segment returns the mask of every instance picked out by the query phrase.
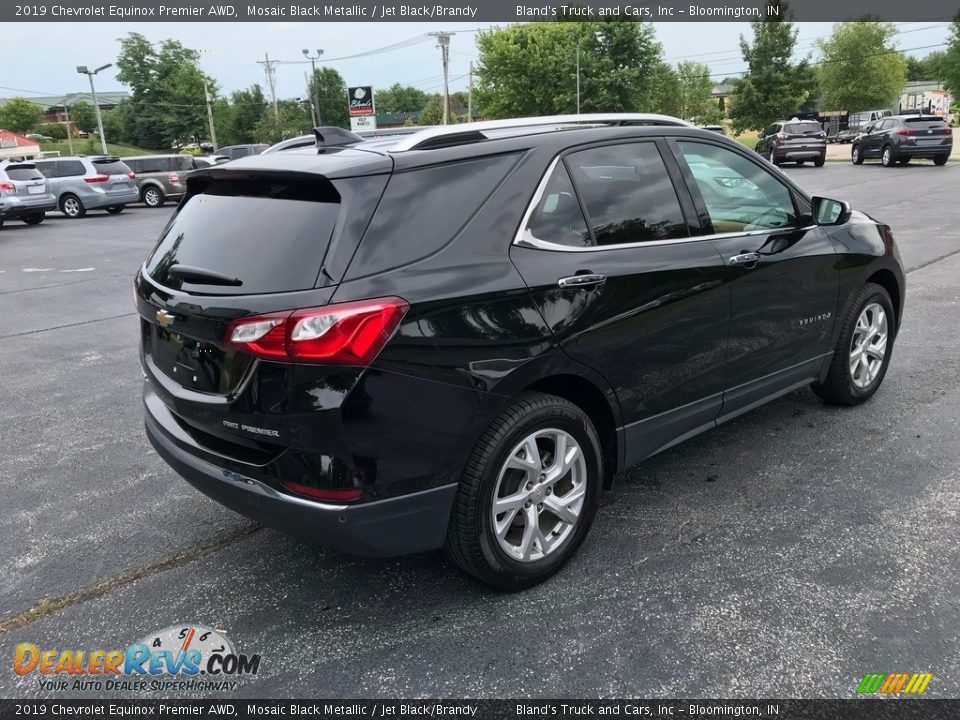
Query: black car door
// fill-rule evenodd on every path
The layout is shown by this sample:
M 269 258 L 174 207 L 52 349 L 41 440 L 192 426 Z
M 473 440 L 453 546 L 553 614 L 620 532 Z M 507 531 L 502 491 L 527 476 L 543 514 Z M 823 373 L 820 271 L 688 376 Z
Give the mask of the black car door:
M 726 263 L 731 312 L 726 368 L 726 386 L 721 420 L 744 411 L 775 395 L 814 380 L 829 353 L 839 291 L 839 280 L 834 245 L 825 229 L 813 224 L 807 201 L 792 190 L 777 170 L 769 169 L 745 152 L 701 140 L 680 140 L 669 143 L 676 153 L 705 227 L 712 231 L 711 241 Z
M 860 147 L 862 156 L 869 157 L 879 156 L 881 151 L 882 143 L 889 121 L 883 120 L 879 120 L 872 123 L 865 137 L 861 139 Z
M 595 146 L 571 152 L 556 160 L 536 193 L 510 254 L 544 318 L 567 354 L 603 375 L 618 395 L 625 426 L 626 465 L 632 464 L 662 448 L 713 424 L 722 400 L 729 300 L 722 281 L 727 268 L 710 241 L 697 238 L 695 212 L 685 187 L 679 197 L 675 185 L 684 186 L 676 163 L 663 143 L 651 140 Z

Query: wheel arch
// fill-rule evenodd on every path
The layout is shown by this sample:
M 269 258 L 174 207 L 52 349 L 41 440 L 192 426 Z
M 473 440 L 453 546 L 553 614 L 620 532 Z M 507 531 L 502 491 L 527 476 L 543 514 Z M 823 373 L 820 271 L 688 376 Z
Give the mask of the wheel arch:
M 885 268 L 881 268 L 872 273 L 865 282 L 878 284 L 884 288 L 890 296 L 894 308 L 896 324 L 894 325 L 899 328 L 902 317 L 902 309 L 901 304 L 902 300 L 901 289 L 898 281 L 893 272 Z
M 154 188 L 160 191 L 161 195 L 166 196 L 163 187 L 160 182 L 150 179 L 144 180 L 139 189 L 140 199 L 143 200 L 145 191 L 150 188 Z

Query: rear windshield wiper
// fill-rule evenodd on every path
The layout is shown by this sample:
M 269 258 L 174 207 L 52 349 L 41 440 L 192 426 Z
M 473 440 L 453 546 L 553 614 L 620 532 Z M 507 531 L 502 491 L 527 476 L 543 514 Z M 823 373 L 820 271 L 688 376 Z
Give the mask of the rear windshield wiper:
M 167 275 L 171 277 L 178 278 L 191 283 L 214 285 L 233 286 L 242 286 L 242 280 L 211 270 L 203 268 L 181 264 L 174 264 L 167 271 Z

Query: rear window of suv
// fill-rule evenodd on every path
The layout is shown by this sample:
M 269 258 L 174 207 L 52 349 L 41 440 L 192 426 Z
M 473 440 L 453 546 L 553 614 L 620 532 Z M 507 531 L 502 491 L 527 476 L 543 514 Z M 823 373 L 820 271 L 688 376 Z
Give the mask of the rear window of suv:
M 101 174 L 108 175 L 126 175 L 131 169 L 123 162 L 118 160 L 101 161 L 93 159 L 92 163 L 96 171 Z
M 6 174 L 10 180 L 17 181 L 26 181 L 44 179 L 44 175 L 38 171 L 35 167 L 27 167 L 22 166 L 18 167 L 6 167 Z
M 946 124 L 944 120 L 940 118 L 920 117 L 909 117 L 904 120 L 905 126 L 914 129 L 934 129 L 946 127 Z
M 283 180 L 218 180 L 190 196 L 171 221 L 146 264 L 147 274 L 158 283 L 171 289 L 222 295 L 234 295 L 288 292 L 313 288 L 316 284 L 324 257 L 340 212 L 340 197 L 329 182 L 298 182 Z M 237 286 L 200 284 L 169 276 L 168 271 L 175 264 L 193 266 L 238 279 L 242 284 Z
M 808 135 L 818 133 L 822 131 L 820 124 L 812 121 L 808 122 L 788 123 L 783 127 L 786 134 L 799 135 Z

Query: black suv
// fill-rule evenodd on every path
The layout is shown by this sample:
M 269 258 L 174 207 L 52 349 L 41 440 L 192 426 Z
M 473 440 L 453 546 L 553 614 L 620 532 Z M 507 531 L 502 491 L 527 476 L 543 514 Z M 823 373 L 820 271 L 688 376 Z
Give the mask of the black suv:
M 776 166 L 784 162 L 793 162 L 801 166 L 807 161 L 812 161 L 816 167 L 822 167 L 826 159 L 826 134 L 819 122 L 811 120 L 799 120 L 795 118 L 788 121 L 780 121 L 772 124 L 759 135 L 755 150 Z
M 868 158 L 880 158 L 882 166 L 889 167 L 899 164 L 906 164 L 913 158 L 930 159 L 937 165 L 946 165 L 952 150 L 952 130 L 940 116 L 903 115 L 889 117 L 877 120 L 868 125 L 854 141 L 851 150 L 851 163 L 858 165 Z
M 737 142 L 663 116 L 582 115 L 431 128 L 388 140 L 365 141 L 343 130 L 320 128 L 318 146 L 252 157 L 191 173 L 186 196 L 136 277 L 147 433 L 158 453 L 196 488 L 232 509 L 301 538 L 352 553 L 384 557 L 445 547 L 460 566 L 491 584 L 509 588 L 529 586 L 552 574 L 579 547 L 594 518 L 601 492 L 623 468 L 806 384 L 829 402 L 854 405 L 872 396 L 884 379 L 904 305 L 904 275 L 890 228 L 833 200 L 812 198 Z

